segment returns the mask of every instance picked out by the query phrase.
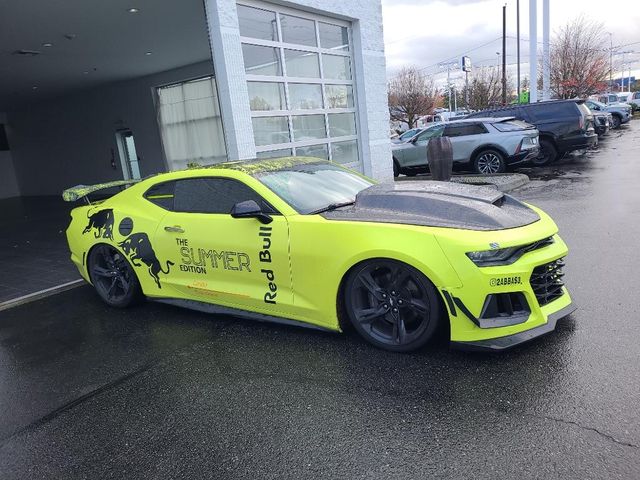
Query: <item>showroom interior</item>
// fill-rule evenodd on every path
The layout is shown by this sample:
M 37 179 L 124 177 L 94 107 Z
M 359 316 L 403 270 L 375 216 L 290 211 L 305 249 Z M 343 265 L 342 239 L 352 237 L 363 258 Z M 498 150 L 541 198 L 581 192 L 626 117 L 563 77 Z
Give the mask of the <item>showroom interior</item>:
M 0 264 L 27 281 L 0 280 L 0 301 L 78 279 L 68 260 L 64 236 L 70 205 L 62 203 L 60 193 L 70 186 L 144 177 L 160 172 L 185 168 L 189 163 L 208 164 L 231 160 L 300 155 L 326 158 L 378 178 L 391 177 L 384 53 L 380 1 L 372 0 L 353 5 L 335 1 L 266 2 L 250 0 L 155 0 L 92 2 L 70 0 L 63 2 L 13 2 L 3 5 L 0 25 L 0 219 L 2 226 Z

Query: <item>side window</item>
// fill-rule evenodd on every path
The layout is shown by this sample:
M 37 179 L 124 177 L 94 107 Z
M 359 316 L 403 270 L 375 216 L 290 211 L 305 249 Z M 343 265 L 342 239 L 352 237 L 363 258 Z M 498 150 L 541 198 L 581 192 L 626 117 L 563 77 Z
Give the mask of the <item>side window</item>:
M 254 190 L 237 180 L 224 178 L 191 178 L 176 181 L 175 190 L 174 211 L 193 213 L 228 214 L 236 203 L 249 200 L 254 200 L 266 211 L 273 212 L 273 208 L 258 195 Z
M 151 202 L 165 209 L 170 210 L 174 210 L 174 199 L 175 181 L 174 181 L 157 184 L 153 186 L 145 192 L 144 197 Z
M 566 118 L 569 116 L 575 117 L 579 112 L 576 111 L 576 103 L 572 102 L 562 102 L 558 103 L 550 103 L 540 104 L 530 109 L 530 112 L 536 121 L 545 120 L 556 120 L 562 118 Z
M 482 124 L 475 124 L 454 125 L 447 125 L 444 132 L 444 136 L 451 137 L 456 137 L 472 135 L 482 134 L 487 132 L 485 128 Z

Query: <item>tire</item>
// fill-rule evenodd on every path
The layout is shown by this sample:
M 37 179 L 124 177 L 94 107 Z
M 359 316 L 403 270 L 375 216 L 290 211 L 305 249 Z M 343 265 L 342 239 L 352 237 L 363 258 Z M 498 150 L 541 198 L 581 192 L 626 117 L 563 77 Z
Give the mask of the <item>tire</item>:
M 536 158 L 531 161 L 533 165 L 538 166 L 543 166 L 548 164 L 554 161 L 558 158 L 558 153 L 556 148 L 554 144 L 550 141 L 546 139 L 540 139 L 539 143 L 540 145 L 540 153 Z
M 398 177 L 400 173 L 400 169 L 396 159 L 394 157 L 393 162 L 393 173 L 394 177 Z
M 499 173 L 504 173 L 506 170 L 506 164 L 503 156 L 499 151 L 491 149 L 480 151 L 477 155 L 476 154 L 473 164 L 475 172 L 479 174 L 488 175 Z
M 621 117 L 617 115 L 613 115 L 612 118 L 612 123 L 611 128 L 614 129 L 618 129 L 621 125 Z
M 91 250 L 87 264 L 91 281 L 98 295 L 107 305 L 118 308 L 125 308 L 137 302 L 141 296 L 141 288 L 135 272 L 124 255 L 113 247 L 106 244 L 98 244 Z
M 342 297 L 344 308 L 351 323 L 358 333 L 368 342 L 379 348 L 395 352 L 407 352 L 415 350 L 426 344 L 434 335 L 441 321 L 442 312 L 435 287 L 424 275 L 414 268 L 404 263 L 388 259 L 373 259 L 360 264 L 351 270 L 346 279 L 342 293 Z

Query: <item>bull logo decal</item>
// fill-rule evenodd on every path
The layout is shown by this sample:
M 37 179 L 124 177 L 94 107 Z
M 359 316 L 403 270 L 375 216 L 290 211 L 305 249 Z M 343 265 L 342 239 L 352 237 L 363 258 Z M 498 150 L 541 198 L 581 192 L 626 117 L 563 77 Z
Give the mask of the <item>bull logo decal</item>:
M 82 233 L 85 234 L 93 229 L 97 230 L 94 233 L 95 238 L 100 238 L 100 237 L 109 239 L 113 241 L 113 233 L 114 217 L 112 209 L 103 209 L 87 217 L 89 221 Z
M 148 268 L 149 273 L 154 280 L 159 288 L 161 288 L 159 273 L 168 274 L 171 266 L 175 264 L 167 259 L 166 264 L 166 271 L 162 269 L 162 266 L 153 249 L 147 233 L 139 233 L 134 233 L 118 244 L 122 249 L 134 266 L 141 266 L 143 262 Z

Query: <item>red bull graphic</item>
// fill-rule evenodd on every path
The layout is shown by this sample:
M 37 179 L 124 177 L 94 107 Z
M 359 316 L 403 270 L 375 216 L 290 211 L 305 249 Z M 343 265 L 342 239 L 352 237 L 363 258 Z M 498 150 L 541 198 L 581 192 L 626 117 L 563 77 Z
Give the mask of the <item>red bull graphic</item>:
M 113 233 L 114 217 L 112 209 L 103 209 L 87 217 L 89 221 L 82 233 L 85 234 L 94 229 L 94 234 L 95 238 L 100 238 L 100 237 L 109 239 L 113 241 Z
M 142 232 L 138 233 L 133 233 L 124 240 L 117 244 L 122 249 L 134 266 L 138 267 L 144 264 L 148 267 L 148 272 L 155 281 L 158 287 L 161 288 L 159 273 L 168 274 L 171 266 L 175 264 L 167 259 L 166 264 L 166 270 L 163 269 L 159 259 L 158 259 L 147 234 Z

